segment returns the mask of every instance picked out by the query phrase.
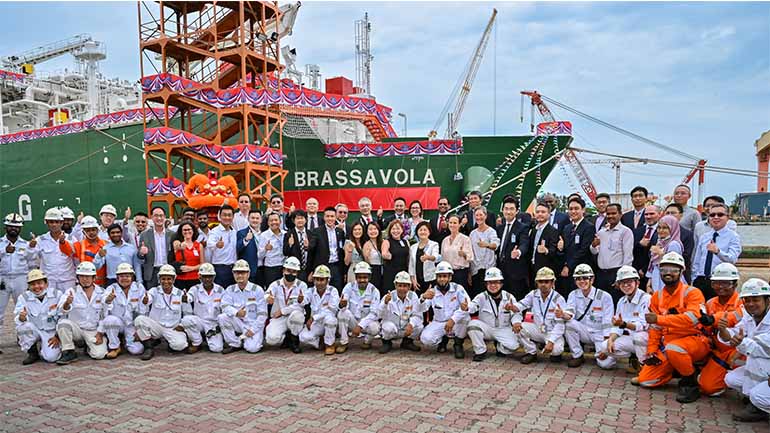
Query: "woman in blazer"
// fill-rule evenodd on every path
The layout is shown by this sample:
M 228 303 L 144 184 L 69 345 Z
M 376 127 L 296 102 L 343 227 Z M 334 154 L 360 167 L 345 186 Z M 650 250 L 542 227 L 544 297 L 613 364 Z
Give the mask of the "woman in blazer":
M 438 243 L 429 239 L 431 234 L 430 223 L 427 221 L 422 221 L 416 227 L 417 242 L 410 246 L 409 261 L 408 270 L 411 276 L 414 289 L 420 294 L 424 293 L 435 281 L 435 264 L 441 260 Z

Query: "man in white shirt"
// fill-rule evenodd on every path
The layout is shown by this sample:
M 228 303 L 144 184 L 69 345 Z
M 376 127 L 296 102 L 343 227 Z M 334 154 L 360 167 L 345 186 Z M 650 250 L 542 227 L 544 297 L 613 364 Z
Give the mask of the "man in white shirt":
M 40 269 L 47 275 L 50 286 L 57 290 L 62 291 L 72 288 L 76 283 L 74 262 L 70 257 L 60 251 L 59 245 L 61 241 L 67 242 L 73 239 L 62 230 L 62 224 L 63 218 L 61 212 L 55 208 L 50 208 L 46 213 L 44 219 L 50 231 L 39 237 L 36 251 L 40 261 Z
M 0 238 L 0 332 L 2 332 L 6 307 L 11 299 L 16 300 L 27 288 L 27 275 L 31 267 L 31 263 L 34 259 L 37 242 L 34 238 L 29 242 L 19 237 L 23 226 L 23 219 L 18 213 L 11 213 L 5 217 L 4 223 L 6 233 L 4 237 Z
M 233 221 L 233 226 L 237 232 L 249 226 L 249 212 L 251 208 L 251 196 L 247 193 L 241 193 L 238 197 L 238 212 L 235 213 Z
M 211 263 L 214 265 L 216 273 L 215 282 L 223 287 L 228 287 L 234 283 L 234 278 L 232 272 L 232 267 L 237 259 L 237 231 L 232 227 L 233 215 L 233 209 L 230 205 L 225 205 L 220 208 L 218 215 L 220 224 L 211 230 L 208 237 L 206 248 L 211 253 Z
M 272 213 L 267 215 L 268 223 L 268 229 L 259 234 L 258 241 L 258 253 L 264 264 L 264 282 L 268 287 L 273 282 L 281 278 L 282 274 L 282 268 L 284 259 L 283 250 L 284 233 L 281 229 L 279 215 Z
M 614 302 L 620 299 L 622 294 L 614 285 L 618 269 L 625 265 L 632 265 L 633 261 L 634 235 L 631 229 L 620 223 L 621 213 L 621 208 L 619 204 L 613 203 L 606 206 L 606 223 L 595 236 L 590 248 L 592 254 L 598 255 L 597 262 L 599 270 L 596 279 L 596 287 L 611 294 Z

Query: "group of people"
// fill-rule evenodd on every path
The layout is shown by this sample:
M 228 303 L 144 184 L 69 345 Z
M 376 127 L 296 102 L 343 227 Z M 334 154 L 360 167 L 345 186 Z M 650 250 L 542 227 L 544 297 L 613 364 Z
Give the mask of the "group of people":
M 627 359 L 633 385 L 656 388 L 678 376 L 678 401 L 685 403 L 734 388 L 748 399 L 745 409 L 733 416 L 740 421 L 766 421 L 770 407 L 770 284 L 751 278 L 738 289 L 739 275 L 735 265 L 742 247 L 724 200 L 714 195 L 703 202 L 706 218 L 689 206 L 689 187 L 679 184 L 666 208 L 648 204 L 649 192 L 641 186 L 631 190 L 632 209 L 626 212 L 606 194 L 596 195 L 596 216 L 585 215 L 585 201 L 576 194 L 567 198 L 567 214 L 558 211 L 556 198 L 548 194 L 535 205 L 534 216 L 520 211 L 516 197 L 505 196 L 500 217 L 484 207 L 482 193 L 470 192 L 467 211 L 451 214 L 449 200 L 440 198 L 435 216 L 425 219 L 421 202 L 395 198 L 392 213 L 374 212 L 369 198 L 358 200 L 359 217 L 352 219 L 345 203 L 319 211 L 318 201 L 310 198 L 303 209 L 286 208 L 280 195 L 272 196 L 267 211 L 253 210 L 249 195 L 238 196 L 238 210 L 226 205 L 217 210 L 218 224 L 210 229 L 207 211 L 183 210 L 179 224 L 171 227 L 161 206 L 132 216 L 129 208 L 120 221 L 113 205 L 102 206 L 99 217 L 75 216 L 69 208 L 49 208 L 44 217 L 50 232 L 27 241 L 19 237 L 24 220 L 15 213 L 5 217 L 5 236 L 0 241 L 0 314 L 12 298 L 18 343 L 27 354 L 24 365 L 43 360 L 65 365 L 78 359 L 75 346 L 82 345 L 91 359 L 115 358 L 125 351 L 149 361 L 163 339 L 171 352 L 195 353 L 204 347 L 213 352 L 260 351 L 264 345 L 285 347 L 298 354 L 307 345 L 332 355 L 346 352 L 351 337 L 362 339 L 362 350 L 380 338 L 380 354 L 390 352 L 397 341 L 401 349 L 448 351 L 450 341 L 455 358 L 465 357 L 464 340 L 470 338 L 474 361 L 484 361 L 491 341 L 497 356 L 506 357 L 521 349 L 520 363 L 531 364 L 543 353 L 556 363 L 569 348 L 569 368 L 584 364 L 584 351 L 593 350 L 599 368 L 614 369 L 619 359 Z

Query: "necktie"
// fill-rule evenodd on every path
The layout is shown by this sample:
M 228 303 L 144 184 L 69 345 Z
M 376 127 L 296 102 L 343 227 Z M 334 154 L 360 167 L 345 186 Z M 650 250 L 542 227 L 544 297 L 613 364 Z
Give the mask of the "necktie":
M 710 277 L 712 270 L 712 265 L 713 261 L 714 253 L 708 250 L 706 257 L 704 269 L 704 275 L 707 279 Z M 715 230 L 712 237 L 712 242 L 716 242 L 716 240 L 719 234 Z
M 315 216 L 311 216 L 310 219 L 310 230 L 314 230 L 316 228 L 315 221 L 316 223 L 316 218 Z
M 634 214 L 634 224 L 633 222 L 634 227 L 637 227 L 640 219 L 640 214 L 635 211 Z
M 303 232 L 301 231 L 297 231 L 301 252 L 301 260 L 302 258 L 301 267 L 303 269 L 305 269 L 307 261 L 307 251 L 306 247 L 305 249 Z
M 509 234 L 511 223 L 506 223 L 506 227 L 503 234 L 503 238 L 500 253 L 500 257 L 504 257 L 509 241 Z
M 650 239 L 652 234 L 653 228 L 650 226 L 648 226 L 644 236 L 644 239 Z
M 439 231 L 444 231 L 446 228 L 446 220 L 444 215 L 441 215 L 439 221 Z

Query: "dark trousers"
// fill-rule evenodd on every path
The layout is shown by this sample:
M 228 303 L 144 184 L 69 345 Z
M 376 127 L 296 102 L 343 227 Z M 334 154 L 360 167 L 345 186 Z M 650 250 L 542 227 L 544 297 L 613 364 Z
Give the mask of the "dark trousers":
M 331 286 L 337 288 L 339 292 L 342 290 L 344 282 L 344 268 L 342 262 L 338 262 L 334 263 L 330 263 L 328 266 L 330 270 L 331 276 L 329 283 Z
M 147 290 L 158 285 L 158 274 L 160 267 L 154 267 L 151 275 L 143 275 L 144 281 L 144 285 Z
M 471 291 L 470 285 L 468 281 L 469 275 L 469 271 L 468 267 L 463 269 L 455 269 L 453 273 L 452 281 L 456 283 L 461 285 L 467 292 Z
M 616 306 L 618 301 L 623 295 L 621 291 L 615 287 L 615 279 L 619 268 L 612 268 L 610 269 L 599 269 L 596 276 L 594 286 L 609 293 L 613 297 L 613 302 Z
M 479 269 L 477 273 L 472 276 L 471 288 L 467 291 L 471 300 L 475 298 L 476 295 L 485 291 L 486 290 L 484 278 L 485 278 L 486 269 Z
M 176 280 L 174 285 L 178 288 L 187 291 L 199 282 L 198 280 Z
M 215 282 L 224 288 L 226 288 L 231 285 L 235 284 L 234 278 L 232 270 L 232 265 L 218 264 L 213 264 L 216 273 L 215 278 Z
M 283 270 L 282 266 L 263 266 L 263 272 L 264 286 L 265 290 L 275 281 L 281 279 L 283 275 Z
M 106 288 L 113 284 L 117 282 L 117 279 L 106 278 L 104 288 Z
M 383 280 L 382 265 L 371 265 L 371 269 L 372 273 L 370 277 L 370 283 L 374 285 L 377 289 L 381 291 L 381 295 L 384 297 L 385 293 L 382 293 L 383 287 Z
M 692 285 L 700 289 L 704 296 L 705 300 L 708 300 L 716 296 L 716 294 L 711 285 L 710 279 L 704 276 L 699 276 L 694 280 Z

